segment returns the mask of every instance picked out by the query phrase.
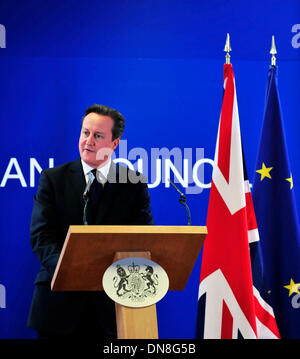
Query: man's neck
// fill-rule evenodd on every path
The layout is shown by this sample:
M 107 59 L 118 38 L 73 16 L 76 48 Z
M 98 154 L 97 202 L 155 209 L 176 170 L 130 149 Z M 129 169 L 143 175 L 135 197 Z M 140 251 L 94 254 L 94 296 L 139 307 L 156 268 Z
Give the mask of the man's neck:
M 111 158 L 110 158 L 105 162 L 101 164 L 97 167 L 93 166 L 91 166 L 88 164 L 81 158 L 81 160 L 84 172 L 86 174 L 91 171 L 91 170 L 96 168 L 98 170 L 103 174 L 106 179 L 111 165 Z

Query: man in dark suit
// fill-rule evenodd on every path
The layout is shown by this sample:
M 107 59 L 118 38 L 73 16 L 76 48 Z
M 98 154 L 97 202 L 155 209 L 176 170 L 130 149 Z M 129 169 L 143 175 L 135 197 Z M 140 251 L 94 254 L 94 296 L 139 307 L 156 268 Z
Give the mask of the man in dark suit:
M 83 193 L 88 183 L 92 183 L 89 193 L 90 198 L 87 209 L 87 224 L 108 225 L 148 225 L 153 224 L 148 187 L 141 175 L 122 166 L 116 165 L 111 161 L 111 155 L 118 145 L 124 129 L 125 122 L 123 117 L 118 111 L 102 105 L 93 105 L 87 109 L 83 118 L 79 146 L 80 158 L 57 167 L 42 171 L 36 196 L 35 195 L 31 223 L 31 243 L 33 251 L 41 263 L 41 268 L 35 281 L 35 287 L 28 322 L 29 327 L 37 330 L 39 338 L 98 338 L 105 337 L 112 338 L 116 337 L 116 330 L 114 304 L 103 292 L 52 292 L 50 286 L 51 281 L 68 229 L 69 225 L 82 225 L 84 205 Z

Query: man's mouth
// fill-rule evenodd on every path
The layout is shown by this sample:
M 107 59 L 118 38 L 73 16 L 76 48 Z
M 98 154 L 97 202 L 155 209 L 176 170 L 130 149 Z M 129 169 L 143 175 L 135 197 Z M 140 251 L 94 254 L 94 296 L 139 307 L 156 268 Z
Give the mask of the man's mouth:
M 94 152 L 94 150 L 87 148 L 85 148 L 83 149 L 89 152 Z

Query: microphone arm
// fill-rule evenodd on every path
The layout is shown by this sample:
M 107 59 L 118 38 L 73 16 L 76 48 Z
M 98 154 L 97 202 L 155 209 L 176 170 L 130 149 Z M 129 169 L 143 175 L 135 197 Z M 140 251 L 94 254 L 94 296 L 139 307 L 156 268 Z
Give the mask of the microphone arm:
M 93 176 L 89 176 L 89 178 L 84 191 L 83 195 L 84 203 L 85 203 L 83 213 L 83 223 L 84 225 L 88 225 L 87 216 L 87 208 L 90 197 L 89 197 L 88 193 L 93 182 L 94 178 Z
M 180 195 L 179 201 L 185 208 L 187 214 L 188 220 L 188 225 L 192 225 L 191 220 L 191 215 L 190 210 L 187 204 L 186 203 L 187 198 L 186 197 L 176 186 L 169 178 L 168 180 L 170 183 Z

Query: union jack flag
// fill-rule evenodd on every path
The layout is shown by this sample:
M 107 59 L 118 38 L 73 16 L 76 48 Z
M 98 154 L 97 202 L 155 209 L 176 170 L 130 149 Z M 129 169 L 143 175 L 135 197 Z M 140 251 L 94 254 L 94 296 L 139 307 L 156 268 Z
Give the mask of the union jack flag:
M 280 338 L 272 308 L 267 301 L 268 294 L 265 289 L 258 231 L 256 221 L 243 153 L 240 128 L 234 74 L 232 64 L 224 64 L 224 93 L 218 132 L 207 219 L 208 234 L 204 244 L 200 280 L 196 337 L 201 338 L 248 338 Z

